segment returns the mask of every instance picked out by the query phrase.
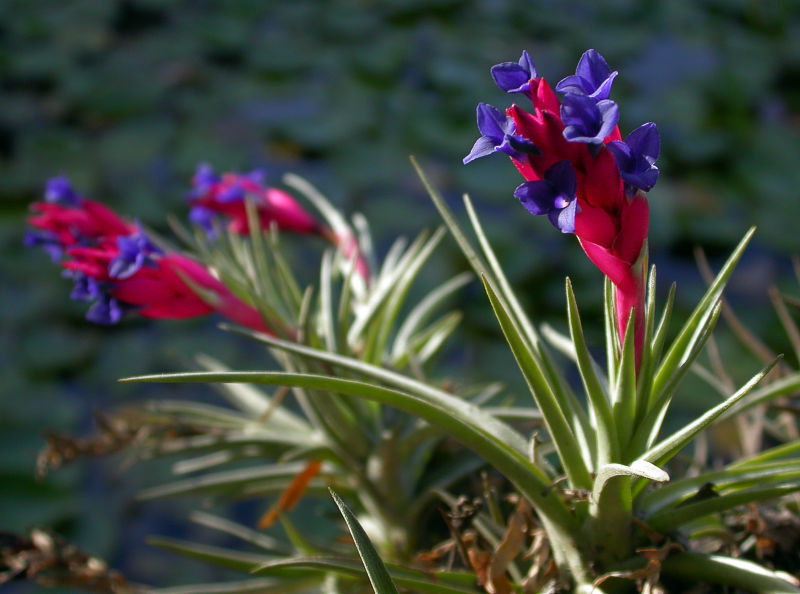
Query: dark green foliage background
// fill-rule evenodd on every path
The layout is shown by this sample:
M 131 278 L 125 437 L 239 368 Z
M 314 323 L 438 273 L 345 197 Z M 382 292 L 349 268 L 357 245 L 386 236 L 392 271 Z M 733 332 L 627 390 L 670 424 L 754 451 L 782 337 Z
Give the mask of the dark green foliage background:
M 76 0 L 52 1 L 6 0 L 0 4 L 0 191 L 2 258 L 0 452 L 0 527 L 21 531 L 33 525 L 52 526 L 127 571 L 133 579 L 159 583 L 190 580 L 168 560 L 138 548 L 146 532 L 178 531 L 184 520 L 170 504 L 135 506 L 128 502 L 136 488 L 157 481 L 158 466 L 120 480 L 117 464 L 90 464 L 34 482 L 33 468 L 43 429 L 81 433 L 90 430 L 90 410 L 142 399 L 142 391 L 113 383 L 120 376 L 179 368 L 197 346 L 235 365 L 253 365 L 258 356 L 247 343 L 218 337 L 212 321 L 157 323 L 129 320 L 110 330 L 85 323 L 82 306 L 68 301 L 68 286 L 43 254 L 20 247 L 26 210 L 50 175 L 67 174 L 81 191 L 162 230 L 167 211 L 185 216 L 183 197 L 196 163 L 207 160 L 220 170 L 265 167 L 275 184 L 286 170 L 306 175 L 347 211 L 362 210 L 371 221 L 382 248 L 395 236 L 437 224 L 435 215 L 409 165 L 408 154 L 415 154 L 455 206 L 462 191 L 471 193 L 511 277 L 535 312 L 561 313 L 563 274 L 570 273 L 584 302 L 600 300 L 599 278 L 572 241 L 524 213 L 510 194 L 520 180 L 505 159 L 486 159 L 463 168 L 460 161 L 475 139 L 474 110 L 478 100 L 505 107 L 509 99 L 494 87 L 487 68 L 527 49 L 551 84 L 572 71 L 582 51 L 594 46 L 620 74 L 614 87 L 624 135 L 645 121 L 657 121 L 662 136 L 661 181 L 651 195 L 651 249 L 664 281 L 678 279 L 689 297 L 699 287 L 690 248 L 700 243 L 719 256 L 752 224 L 760 225 L 757 245 L 737 283 L 746 310 L 764 305 L 766 283 L 782 280 L 788 254 L 798 252 L 800 166 L 800 3 L 792 1 L 720 0 L 684 2 L 513 0 L 293 0 L 262 2 L 235 0 Z M 475 287 L 461 305 L 468 311 L 464 337 L 480 339 L 496 330 Z M 454 360 L 488 366 L 507 357 L 499 348 L 455 353 Z M 450 246 L 436 263 L 442 278 L 464 265 Z M 754 314 L 767 329 L 775 326 L 767 310 Z M 179 394 L 172 388 L 147 395 Z

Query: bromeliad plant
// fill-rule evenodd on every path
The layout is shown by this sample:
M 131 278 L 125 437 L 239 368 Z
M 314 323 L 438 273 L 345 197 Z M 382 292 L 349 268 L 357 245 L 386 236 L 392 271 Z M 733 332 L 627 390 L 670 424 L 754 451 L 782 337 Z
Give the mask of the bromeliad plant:
M 621 139 L 617 104 L 608 98 L 616 75 L 594 49 L 583 55 L 576 72 L 551 89 L 525 51 L 519 61 L 496 65 L 491 72 L 499 88 L 532 101 L 531 112 L 513 104 L 504 113 L 484 103 L 477 107 L 480 137 L 464 162 L 495 153 L 506 153 L 525 180 L 513 194 L 531 214 L 546 215 L 561 232 L 575 234 L 583 251 L 605 276 L 605 371 L 589 350 L 571 283 L 566 280 L 567 335 L 537 331 L 515 295 L 466 195 L 464 202 L 478 250 L 414 162 L 439 212 L 483 285 L 501 330 L 529 388 L 536 407 L 504 410 L 483 406 L 497 391 L 494 376 L 483 389 L 462 385 L 446 388 L 430 376 L 431 358 L 458 323 L 454 314 L 427 322 L 435 307 L 469 280 L 462 275 L 444 283 L 413 307 L 406 304 L 409 287 L 443 235 L 422 236 L 407 248 L 397 243 L 376 267 L 364 223 L 360 237 L 315 190 L 295 176 L 286 181 L 317 206 L 329 225 L 319 225 L 286 194 L 268 193 L 258 176 L 218 176 L 201 167 L 192 194 L 192 219 L 206 230 L 194 235 L 197 262 L 219 286 L 174 267 L 175 275 L 200 301 L 246 329 L 239 331 L 266 345 L 282 371 L 230 371 L 205 359 L 206 371 L 129 378 L 127 382 L 214 383 L 237 411 L 185 403 L 154 403 L 147 412 L 164 425 L 180 421 L 194 432 L 177 440 L 143 439 L 148 454 L 196 456 L 177 463 L 177 471 L 206 474 L 149 490 L 148 497 L 193 493 L 281 497 L 262 522 L 265 527 L 280 517 L 292 543 L 288 547 L 227 520 L 201 515 L 200 520 L 267 550 L 256 555 L 161 540 L 163 547 L 258 574 L 258 578 L 213 591 L 359 591 L 367 581 L 376 592 L 448 592 L 625 591 L 639 585 L 651 592 L 662 581 L 721 584 L 759 592 L 800 592 L 800 582 L 793 576 L 721 552 L 726 542 L 721 517 L 731 510 L 800 491 L 799 446 L 795 443 L 755 453 L 718 469 L 696 469 L 689 475 L 671 462 L 709 427 L 800 389 L 798 372 L 759 387 L 774 361 L 708 411 L 672 433 L 662 434 L 673 396 L 707 344 L 720 313 L 723 290 L 754 231 L 749 230 L 677 333 L 672 327 L 674 284 L 659 315 L 656 308 L 655 267 L 647 271 L 648 204 L 646 194 L 657 182 L 658 131 L 650 122 Z M 62 239 L 45 206 L 30 223 L 41 231 L 29 241 L 68 249 L 67 270 L 110 312 L 112 299 L 143 314 L 150 310 L 119 287 L 129 278 L 159 270 L 175 255 L 145 238 L 143 231 L 115 218 L 113 239 L 91 234 L 91 225 Z M 447 489 L 486 463 L 510 481 L 517 505 L 506 521 L 490 496 L 488 511 L 475 514 L 469 534 L 450 523 L 453 550 L 461 552 L 464 570 L 437 566 L 434 552 L 421 556 L 435 567 L 415 567 L 413 560 L 425 535 L 427 506 L 433 493 L 447 503 L 456 499 Z M 296 531 L 286 513 L 304 492 L 317 493 L 326 485 L 343 494 L 355 511 L 333 494 L 357 550 L 336 543 L 322 545 Z M 318 289 L 302 290 L 282 255 L 276 229 L 321 236 L 337 247 L 323 256 Z M 577 367 L 582 389 L 578 393 L 552 351 L 560 351 Z M 531 436 L 511 424 L 522 416 L 539 420 L 542 428 Z M 441 447 L 445 435 L 456 439 L 475 455 Z M 229 303 L 258 313 L 258 321 L 232 313 Z M 709 539 L 718 541 L 717 551 L 708 554 Z M 256 386 L 275 386 L 272 395 Z

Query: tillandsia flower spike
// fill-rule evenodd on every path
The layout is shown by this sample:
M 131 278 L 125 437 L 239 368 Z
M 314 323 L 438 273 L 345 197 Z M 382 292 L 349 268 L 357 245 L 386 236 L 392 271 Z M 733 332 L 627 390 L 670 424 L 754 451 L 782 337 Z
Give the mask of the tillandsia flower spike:
M 27 220 L 32 228 L 26 235 L 25 244 L 31 246 L 42 245 L 55 261 L 61 261 L 66 276 L 74 281 L 71 299 L 92 303 L 86 318 L 98 324 L 116 324 L 127 313 L 134 313 L 143 317 L 167 319 L 183 319 L 197 317 L 216 312 L 235 322 L 263 332 L 269 332 L 258 312 L 237 298 L 202 265 L 182 255 L 164 252 L 151 241 L 138 223 L 130 224 L 103 205 L 77 196 L 66 178 L 60 177 L 49 181 L 45 193 L 47 203 L 33 203 L 31 209 L 35 214 Z
M 212 221 L 215 215 L 220 216 L 227 222 L 228 229 L 234 233 L 247 234 L 249 230 L 245 199 L 249 198 L 254 202 L 261 227 L 267 229 L 274 221 L 279 229 L 301 234 L 311 234 L 318 235 L 323 233 L 323 227 L 288 194 L 282 190 L 264 186 L 264 173 L 257 170 L 247 174 L 229 173 L 217 175 L 209 164 L 200 164 L 192 181 L 193 189 L 187 197 L 192 208 L 189 219 L 213 234 Z
M 263 172 L 257 170 L 248 174 L 228 173 L 217 175 L 209 164 L 200 164 L 192 180 L 193 188 L 188 197 L 191 208 L 189 216 L 191 222 L 205 230 L 210 238 L 215 234 L 215 220 L 222 220 L 230 232 L 238 234 L 250 233 L 246 204 L 246 199 L 253 200 L 261 228 L 267 230 L 274 222 L 280 230 L 306 235 L 317 235 L 340 249 L 345 258 L 355 260 L 357 273 L 365 280 L 369 280 L 369 267 L 361 254 L 357 240 L 350 234 L 343 234 L 321 224 L 302 208 L 292 196 L 283 190 L 265 186 Z
M 637 366 L 641 356 L 644 326 L 644 278 L 647 255 L 649 208 L 645 194 L 657 182 L 658 172 L 655 162 L 659 153 L 659 137 L 655 124 L 647 123 L 635 130 L 623 141 L 618 126 L 619 112 L 617 104 L 608 97 L 616 75 L 597 51 L 589 50 L 583 54 L 574 75 L 562 79 L 555 88 L 565 96 L 560 101 L 545 79 L 538 76 L 532 60 L 525 51 L 519 63 L 507 62 L 492 67 L 492 75 L 499 88 L 510 93 L 524 93 L 532 102 L 532 113 L 512 104 L 504 113 L 483 104 L 478 106 L 478 126 L 481 136 L 463 162 L 498 152 L 506 153 L 526 181 L 513 193 L 528 211 L 536 215 L 547 215 L 552 224 L 562 232 L 575 234 L 587 256 L 615 285 L 617 328 L 622 342 L 630 312 L 635 309 L 634 332 Z

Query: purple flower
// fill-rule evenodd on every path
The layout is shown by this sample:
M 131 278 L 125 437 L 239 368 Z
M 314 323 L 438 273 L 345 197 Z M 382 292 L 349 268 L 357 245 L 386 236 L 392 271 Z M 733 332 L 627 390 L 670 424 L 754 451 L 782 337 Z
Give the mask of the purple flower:
M 118 323 L 124 314 L 123 308 L 117 300 L 106 294 L 102 294 L 91 306 L 86 315 L 86 319 L 92 322 L 103 325 L 112 325 Z
M 462 161 L 466 164 L 476 159 L 498 152 L 504 153 L 518 160 L 522 159 L 521 153 L 532 154 L 538 154 L 538 149 L 529 141 L 515 134 L 516 128 L 512 118 L 505 115 L 491 105 L 480 103 L 477 108 L 477 117 L 478 129 L 482 135 L 475 143 L 469 154 Z
M 35 229 L 34 230 L 28 229 L 25 233 L 23 240 L 23 246 L 28 247 L 41 246 L 50 257 L 53 262 L 59 262 L 63 254 L 63 249 L 58 238 L 54 233 L 47 231 Z
M 56 203 L 65 206 L 78 206 L 80 201 L 78 196 L 75 192 L 69 180 L 64 176 L 59 176 L 50 179 L 46 182 L 45 191 L 45 201 L 49 203 Z
M 70 294 L 70 298 L 77 301 L 91 302 L 102 297 L 104 293 L 103 289 L 98 281 L 78 271 L 66 271 L 68 277 L 72 278 L 74 283 L 73 288 Z
M 111 287 L 108 283 L 102 283 L 77 270 L 65 270 L 63 276 L 73 279 L 74 285 L 69 297 L 73 300 L 92 303 L 86 315 L 86 319 L 94 323 L 105 325 L 112 325 L 118 323 L 125 312 L 123 306 L 108 293 Z
M 576 175 L 571 163 L 566 159 L 553 165 L 546 171 L 544 179 L 538 181 L 526 182 L 516 188 L 514 195 L 529 212 L 534 215 L 547 215 L 552 224 L 563 233 L 575 233 L 575 217 L 577 209 L 577 201 L 576 197 L 577 183 Z
M 607 145 L 614 157 L 623 180 L 631 186 L 648 192 L 657 182 L 659 171 L 655 164 L 660 151 L 660 142 L 656 124 L 652 123 L 646 123 L 629 134 L 624 141 L 614 141 Z
M 190 222 L 204 230 L 209 239 L 214 239 L 216 236 L 216 230 L 214 225 L 215 215 L 214 211 L 202 206 L 194 206 L 190 209 L 189 218 Z
M 491 74 L 497 86 L 502 90 L 508 93 L 527 93 L 530 89 L 530 80 L 537 78 L 535 66 L 527 51 L 523 51 L 518 63 L 510 62 L 506 62 L 495 65 L 491 69 Z
M 217 175 L 209 164 L 202 163 L 197 166 L 194 176 L 192 178 L 192 183 L 193 189 L 187 194 L 187 200 L 194 200 L 202 197 L 212 190 L 214 186 L 220 182 L 221 178 Z
M 192 185 L 200 190 L 207 190 L 220 181 L 220 177 L 215 174 L 213 168 L 208 163 L 202 163 L 197 166 L 195 174 L 192 179 Z
M 230 185 L 218 192 L 216 196 L 216 200 L 221 203 L 230 203 L 243 201 L 246 193 L 244 189 L 238 185 Z
M 125 237 L 117 237 L 117 246 L 120 253 L 110 262 L 108 271 L 110 278 L 123 279 L 131 277 L 143 266 L 154 266 L 151 255 L 163 253 L 148 238 L 140 228 L 138 233 Z
M 618 121 L 618 107 L 615 102 L 608 100 L 595 101 L 587 96 L 569 94 L 564 97 L 561 107 L 561 119 L 565 126 L 563 133 L 564 138 L 571 142 L 579 142 L 598 145 L 613 131 Z
M 575 75 L 569 76 L 561 80 L 556 86 L 556 91 L 569 94 L 584 95 L 596 101 L 608 99 L 613 81 L 617 75 L 617 71 L 611 72 L 604 58 L 594 49 L 590 49 L 583 54 L 577 66 Z

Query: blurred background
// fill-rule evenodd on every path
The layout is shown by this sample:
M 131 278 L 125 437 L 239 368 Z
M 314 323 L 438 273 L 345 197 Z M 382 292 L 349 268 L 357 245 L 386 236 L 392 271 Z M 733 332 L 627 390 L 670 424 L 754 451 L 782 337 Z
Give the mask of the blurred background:
M 508 272 L 535 319 L 562 326 L 563 275 L 572 276 L 586 319 L 598 321 L 601 277 L 583 257 L 576 243 L 523 211 L 511 194 L 521 179 L 505 158 L 484 159 L 465 167 L 460 162 L 476 138 L 475 105 L 484 101 L 504 108 L 510 100 L 492 84 L 488 68 L 528 50 L 551 85 L 572 72 L 583 50 L 595 47 L 619 73 L 612 96 L 619 104 L 623 136 L 647 120 L 658 123 L 662 141 L 661 179 L 651 194 L 651 261 L 658 265 L 660 285 L 679 282 L 679 304 L 688 307 L 703 288 L 691 250 L 700 244 L 717 264 L 751 224 L 759 225 L 758 236 L 735 277 L 730 296 L 744 318 L 778 351 L 787 347 L 766 295 L 771 283 L 798 294 L 789 256 L 800 252 L 800 3 L 792 0 L 708 0 L 688 2 L 529 0 L 290 0 L 259 3 L 241 0 L 41 0 L 0 2 L 0 295 L 2 396 L 0 400 L 0 528 L 20 532 L 34 526 L 50 527 L 139 582 L 165 585 L 208 579 L 207 568 L 145 547 L 145 535 L 166 533 L 210 542 L 211 537 L 186 523 L 186 503 L 135 503 L 134 494 L 167 472 L 167 466 L 146 463 L 123 473 L 119 460 L 85 463 L 36 481 L 35 460 L 46 430 L 84 435 L 92 429 L 92 411 L 139 401 L 155 392 L 116 384 L 117 377 L 181 368 L 197 347 L 237 368 L 270 365 L 250 344 L 216 332 L 214 320 L 154 323 L 130 319 L 111 329 L 86 323 L 84 306 L 68 300 L 69 286 L 42 252 L 21 247 L 28 203 L 40 198 L 47 177 L 68 174 L 78 191 L 163 231 L 166 213 L 186 216 L 184 197 L 197 162 L 211 162 L 218 171 L 264 168 L 275 185 L 287 170 L 307 177 L 346 212 L 361 211 L 369 218 L 381 251 L 397 236 L 437 225 L 437 217 L 407 159 L 414 154 L 456 210 L 463 192 L 469 192 Z M 468 313 L 460 336 L 466 346 L 448 355 L 446 369 L 492 369 L 513 387 L 520 382 L 476 287 L 472 286 L 459 305 Z M 466 267 L 453 245 L 447 244 L 428 275 L 445 278 Z M 169 387 L 169 396 L 207 398 L 205 394 Z M 20 585 L 8 591 L 37 591 Z M 733 358 L 736 346 L 722 346 Z

